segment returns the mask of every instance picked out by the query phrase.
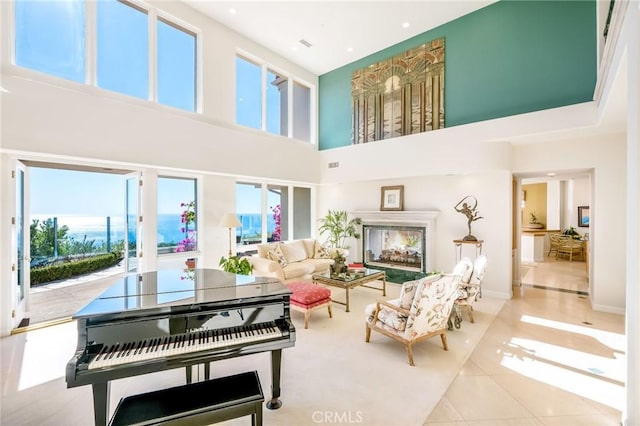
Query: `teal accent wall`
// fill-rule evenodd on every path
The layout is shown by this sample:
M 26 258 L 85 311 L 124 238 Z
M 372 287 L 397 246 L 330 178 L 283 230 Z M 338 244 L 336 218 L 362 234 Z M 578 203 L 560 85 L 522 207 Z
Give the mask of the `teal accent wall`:
M 596 83 L 597 52 L 596 47 L 596 5 L 594 0 L 554 1 L 531 1 L 509 0 L 496 3 L 395 45 L 319 77 L 319 146 L 321 150 L 351 145 L 351 79 L 353 71 L 440 37 L 445 37 L 445 127 L 449 127 L 513 115 L 591 101 Z

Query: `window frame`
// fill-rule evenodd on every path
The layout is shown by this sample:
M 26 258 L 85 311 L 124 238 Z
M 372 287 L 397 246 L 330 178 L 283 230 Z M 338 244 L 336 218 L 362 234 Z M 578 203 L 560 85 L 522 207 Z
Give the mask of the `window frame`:
M 256 65 L 261 68 L 261 100 L 262 104 L 261 115 L 261 126 L 260 131 L 276 136 L 280 136 L 310 144 L 315 145 L 317 144 L 316 102 L 317 96 L 317 90 L 316 86 L 290 73 L 285 71 L 281 68 L 250 53 L 241 49 L 236 49 L 234 65 L 238 58 Z M 267 88 L 268 82 L 267 76 L 269 72 L 276 73 L 280 76 L 287 79 L 287 124 L 286 135 L 282 135 L 271 132 L 267 130 Z M 295 107 L 294 102 L 294 85 L 296 84 L 303 86 L 309 89 L 309 114 L 308 118 L 309 126 L 309 140 L 297 139 L 293 136 L 294 132 Z M 239 126 L 245 128 L 256 129 L 237 123 L 237 98 L 234 93 L 234 123 Z M 237 94 L 237 68 L 235 68 L 234 77 L 234 85 Z
M 149 45 L 148 61 L 149 79 L 148 99 L 143 99 L 107 89 L 102 88 L 97 85 L 97 4 L 93 1 L 85 0 L 85 48 L 84 52 L 85 60 L 85 75 L 84 82 L 79 82 L 54 75 L 40 70 L 24 67 L 16 64 L 16 34 L 17 26 L 15 16 L 15 1 L 6 2 L 6 11 L 8 18 L 7 30 L 8 34 L 7 46 L 9 64 L 20 74 L 62 87 L 77 88 L 79 84 L 103 95 L 119 99 L 125 99 L 129 102 L 140 102 L 144 104 L 152 103 L 161 108 L 167 108 L 173 111 L 188 114 L 202 114 L 203 108 L 203 63 L 202 30 L 154 6 L 139 0 L 115 0 L 137 9 L 145 11 L 148 16 L 148 41 Z M 157 75 L 157 22 L 159 18 L 186 32 L 195 35 L 195 96 L 194 111 L 187 110 L 158 102 Z
M 294 239 L 295 225 L 296 218 L 294 213 L 295 201 L 295 188 L 304 188 L 310 191 L 309 219 L 310 234 L 308 238 L 315 238 L 313 225 L 316 219 L 314 214 L 315 210 L 315 204 L 314 200 L 315 194 L 315 186 L 251 179 L 241 179 L 235 181 L 236 194 L 236 204 L 235 211 L 236 215 L 241 215 L 237 210 L 237 185 L 241 184 L 248 185 L 260 185 L 261 197 L 261 241 L 257 243 L 242 245 L 244 244 L 236 244 L 235 249 L 239 253 L 256 250 L 258 244 L 266 244 L 269 236 L 267 228 L 268 216 L 273 214 L 269 208 L 268 196 L 269 188 L 274 186 L 283 188 L 287 188 L 287 199 L 286 203 L 287 207 L 286 215 L 287 219 L 286 229 L 287 233 L 280 235 L 280 242 L 292 241 Z M 281 206 L 284 203 L 281 198 Z
M 186 256 L 188 257 L 197 256 L 201 251 L 201 244 L 200 227 L 201 223 L 200 218 L 202 209 L 200 205 L 201 196 L 200 192 L 201 182 L 200 178 L 194 176 L 169 173 L 158 173 L 155 179 L 155 197 L 156 207 L 155 211 L 156 219 L 156 226 L 153 232 L 157 235 L 158 231 L 160 195 L 160 179 L 175 180 L 192 181 L 194 188 L 193 201 L 195 204 L 195 247 L 193 250 L 181 251 L 176 251 L 172 245 L 172 252 L 165 252 L 158 246 L 158 242 L 156 239 L 156 253 L 158 258 L 176 256 L 182 257 Z M 185 199 L 184 201 L 189 201 Z

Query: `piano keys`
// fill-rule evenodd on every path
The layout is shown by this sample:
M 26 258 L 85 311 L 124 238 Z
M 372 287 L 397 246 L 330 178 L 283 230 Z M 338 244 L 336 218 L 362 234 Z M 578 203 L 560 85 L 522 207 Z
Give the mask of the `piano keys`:
M 104 425 L 108 419 L 109 385 L 111 380 L 175 368 L 187 367 L 187 381 L 190 381 L 190 366 L 204 364 L 207 377 L 209 363 L 216 360 L 267 351 L 271 351 L 272 387 L 272 398 L 267 404 L 267 408 L 279 408 L 281 357 L 281 349 L 295 345 L 295 328 L 290 320 L 289 301 L 291 291 L 276 279 L 236 275 L 217 270 L 197 269 L 186 273 L 182 270 L 167 270 L 128 275 L 74 315 L 78 325 L 78 342 L 76 352 L 67 365 L 66 376 L 67 388 L 91 384 L 93 389 L 95 424 Z

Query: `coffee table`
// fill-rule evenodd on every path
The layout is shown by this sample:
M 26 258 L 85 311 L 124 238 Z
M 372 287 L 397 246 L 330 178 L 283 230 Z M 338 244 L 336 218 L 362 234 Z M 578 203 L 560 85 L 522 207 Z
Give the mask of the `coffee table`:
M 332 299 L 333 302 L 346 306 L 346 312 L 350 312 L 349 307 L 349 290 L 359 286 L 383 291 L 381 295 L 386 296 L 386 276 L 385 271 L 367 268 L 362 271 L 337 274 L 333 275 L 329 272 L 318 274 L 313 274 L 312 279 L 314 284 L 321 284 L 346 289 L 346 301 L 344 302 Z M 363 285 L 374 280 L 382 280 L 382 288 Z

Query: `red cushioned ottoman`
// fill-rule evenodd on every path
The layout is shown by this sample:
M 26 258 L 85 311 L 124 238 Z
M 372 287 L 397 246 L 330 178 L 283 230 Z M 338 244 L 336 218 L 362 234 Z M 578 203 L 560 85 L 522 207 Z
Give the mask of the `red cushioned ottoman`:
M 295 282 L 286 285 L 292 292 L 290 303 L 292 309 L 305 313 L 305 328 L 307 330 L 310 313 L 314 310 L 327 307 L 330 319 L 332 318 L 331 303 L 331 294 L 329 289 L 314 284 L 303 282 Z

